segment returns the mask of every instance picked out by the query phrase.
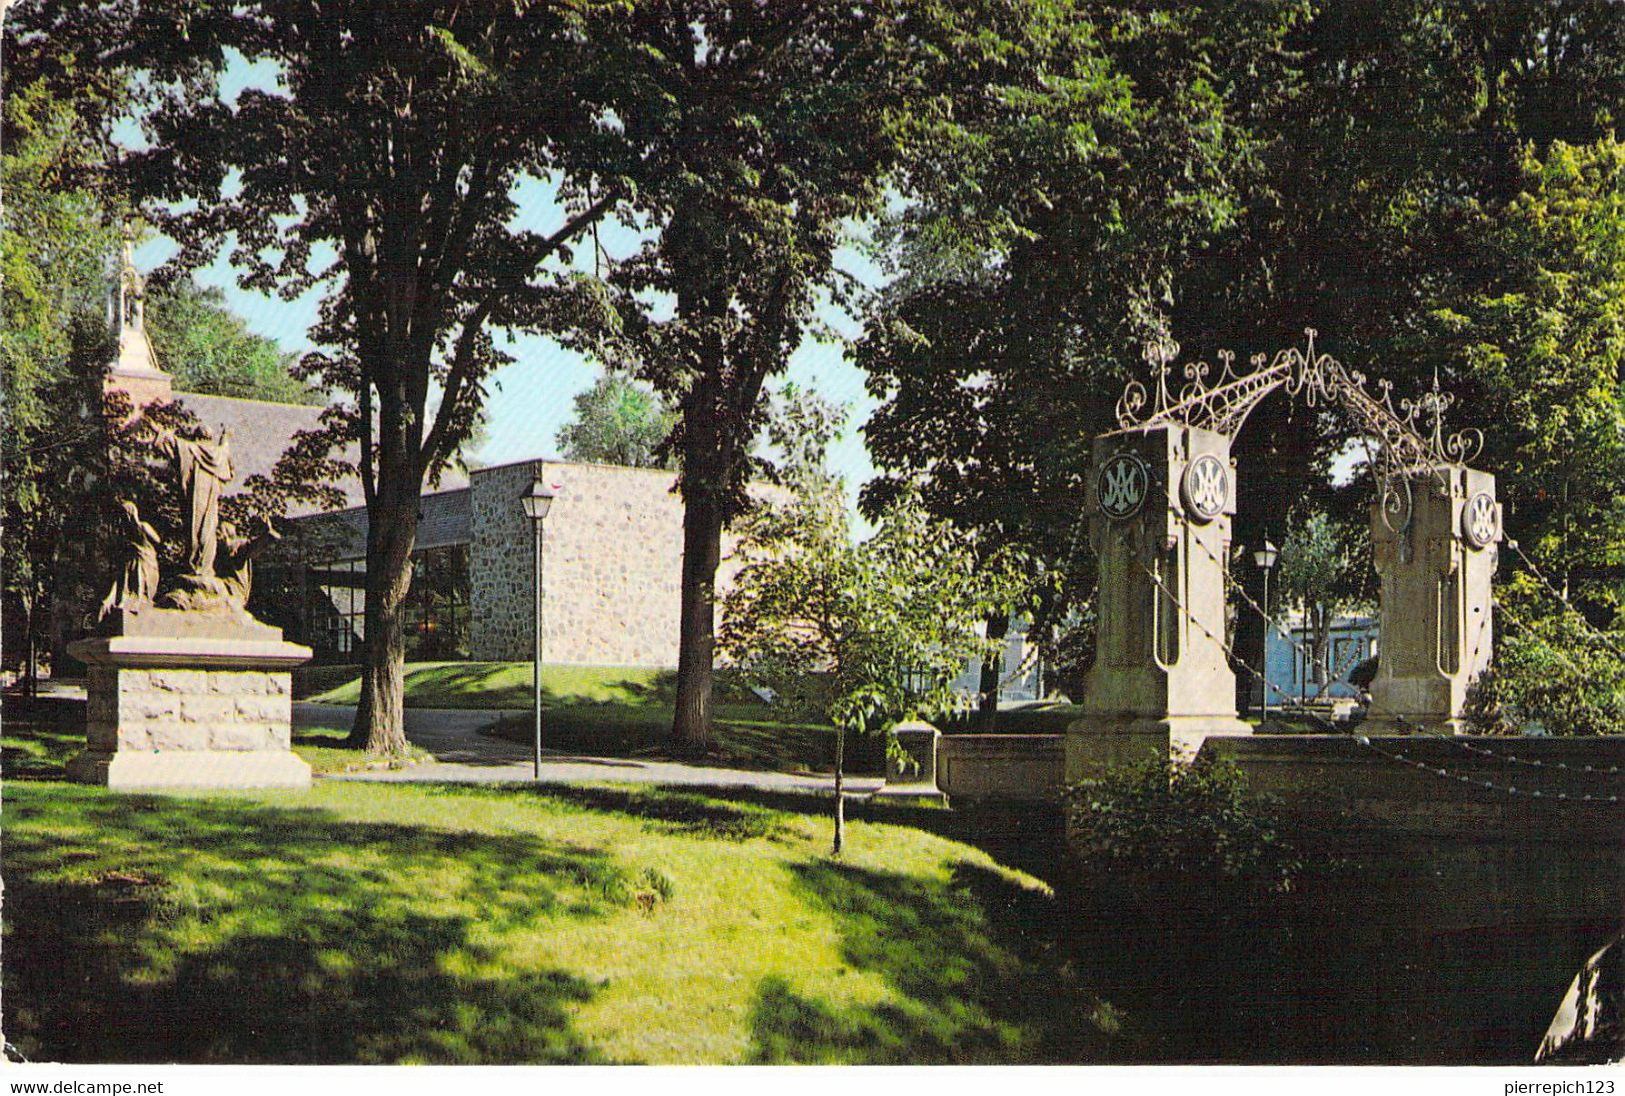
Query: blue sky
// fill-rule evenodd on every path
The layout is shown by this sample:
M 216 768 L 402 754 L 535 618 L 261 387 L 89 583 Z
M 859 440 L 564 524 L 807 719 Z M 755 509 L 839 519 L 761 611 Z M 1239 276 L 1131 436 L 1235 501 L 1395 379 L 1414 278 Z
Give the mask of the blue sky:
M 601 371 L 597 364 L 547 338 L 523 335 L 511 341 L 510 350 L 518 360 L 491 379 L 487 404 L 487 441 L 471 455 L 483 463 L 496 464 L 556 454 L 555 436 L 571 415 L 573 397 L 590 386 Z M 858 430 L 877 404 L 864 390 L 864 374 L 847 359 L 843 345 L 807 338 L 792 356 L 787 378 L 849 408 L 847 429 L 831 448 L 830 465 L 845 478 L 850 497 L 876 473 Z M 307 335 L 316 318 L 320 295 L 312 292 L 292 302 L 238 287 L 225 248 L 213 264 L 194 273 L 198 282 L 223 288 L 228 303 L 256 333 L 272 338 L 289 351 L 300 352 L 312 346 Z M 527 180 L 518 189 L 519 208 L 515 226 L 549 233 L 563 223 L 564 216 L 549 187 L 539 180 Z M 276 81 L 271 65 L 250 65 L 239 59 L 227 67 L 224 89 L 230 98 L 248 86 L 268 88 Z M 637 246 L 640 236 L 625 225 L 602 226 L 598 241 L 611 258 L 626 256 Z M 881 273 L 862 253 L 849 246 L 837 255 L 838 266 L 870 287 L 880 284 Z M 136 265 L 146 271 L 169 258 L 176 250 L 173 242 L 161 237 L 149 240 L 136 252 Z M 847 338 L 858 333 L 857 320 L 829 303 L 820 306 L 819 319 Z M 591 246 L 578 247 L 578 261 L 590 268 L 593 250 Z M 136 138 L 133 126 L 120 136 Z

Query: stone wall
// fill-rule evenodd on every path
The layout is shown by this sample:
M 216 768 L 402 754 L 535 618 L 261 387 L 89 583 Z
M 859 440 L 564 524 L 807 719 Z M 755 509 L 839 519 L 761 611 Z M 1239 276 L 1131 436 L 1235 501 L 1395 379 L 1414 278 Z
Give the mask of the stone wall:
M 1339 736 L 1255 736 L 1207 741 L 1202 751 L 1236 763 L 1254 789 L 1273 794 L 1292 825 L 1287 840 L 1315 848 L 1338 868 L 1307 874 L 1301 901 L 1307 915 L 1292 926 L 1293 945 L 1284 956 L 1299 982 L 1316 990 L 1280 1007 L 1280 1021 L 1311 1035 L 1322 1060 L 1409 1063 L 1528 1063 L 1580 964 L 1619 930 L 1625 887 L 1625 737 L 1579 739 L 1398 737 L 1359 739 Z
M 549 662 L 589 665 L 675 666 L 677 659 L 683 512 L 680 498 L 672 492 L 676 474 L 667 471 L 536 460 L 475 471 L 471 476 L 471 656 L 477 660 L 525 660 L 532 656 L 533 611 L 532 576 L 534 553 L 532 533 L 518 500 L 538 476 L 557 494 L 544 525 L 544 658 Z M 731 558 L 734 540 L 725 534 L 718 578 L 718 600 L 738 568 Z
M 1208 932 L 1212 948 L 1244 955 L 1243 971 L 1226 1006 L 1238 1010 L 1266 1001 L 1269 1044 L 1213 1032 L 1200 1033 L 1222 1061 L 1415 1064 L 1528 1064 L 1579 965 L 1618 932 L 1625 890 L 1625 736 L 1583 739 L 1309 736 L 1209 737 L 1200 752 L 1237 764 L 1251 789 L 1274 796 L 1282 837 L 1307 859 L 1292 892 L 1273 902 L 1265 933 L 1192 923 L 1191 934 Z M 944 735 L 938 751 L 938 780 L 954 805 L 1003 805 L 1035 816 L 1058 774 L 1061 736 Z M 1145 962 L 1167 962 L 1162 945 Z
M 937 749 L 937 783 L 953 804 L 965 801 L 998 801 L 1022 803 L 1058 801 L 1065 776 L 1065 755 L 1063 735 L 972 734 L 942 736 Z

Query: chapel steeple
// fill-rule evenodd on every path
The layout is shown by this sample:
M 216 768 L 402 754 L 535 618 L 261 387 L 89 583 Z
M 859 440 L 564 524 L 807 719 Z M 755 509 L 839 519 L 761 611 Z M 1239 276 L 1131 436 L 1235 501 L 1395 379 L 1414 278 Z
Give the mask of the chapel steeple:
M 135 266 L 133 258 L 134 231 L 126 222 L 121 262 L 114 305 L 118 346 L 117 355 L 105 378 L 104 389 L 125 391 L 138 409 L 157 400 L 170 400 L 173 393 L 172 378 L 159 367 L 145 324 L 145 280 Z

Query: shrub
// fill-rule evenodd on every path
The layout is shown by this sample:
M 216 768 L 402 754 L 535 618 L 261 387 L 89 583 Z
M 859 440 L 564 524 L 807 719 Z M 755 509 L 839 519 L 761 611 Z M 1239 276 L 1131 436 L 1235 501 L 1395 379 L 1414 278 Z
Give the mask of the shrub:
M 1121 883 L 1165 910 L 1186 906 L 1203 898 L 1262 897 L 1291 890 L 1303 866 L 1294 851 L 1278 837 L 1272 799 L 1251 794 L 1240 771 L 1230 763 L 1203 759 L 1189 764 L 1153 757 L 1145 761 L 1069 787 L 1066 802 L 1068 830 L 1073 850 L 1091 876 Z
M 1555 614 L 1525 619 L 1499 639 L 1493 671 L 1481 676 L 1470 695 L 1467 715 L 1475 730 L 1486 733 L 1538 724 L 1549 734 L 1565 736 L 1616 734 L 1625 728 L 1625 659 L 1572 614 Z

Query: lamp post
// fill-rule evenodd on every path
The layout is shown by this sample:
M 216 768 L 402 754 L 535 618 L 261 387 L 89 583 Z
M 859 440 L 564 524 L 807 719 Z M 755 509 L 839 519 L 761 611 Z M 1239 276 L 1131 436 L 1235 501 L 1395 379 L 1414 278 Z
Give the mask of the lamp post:
M 1278 549 L 1266 537 L 1262 547 L 1253 553 L 1254 563 L 1263 572 L 1263 638 L 1262 643 L 1263 655 L 1261 677 L 1261 696 L 1260 723 L 1267 719 L 1269 703 L 1269 694 L 1268 633 L 1270 628 L 1269 607 L 1269 583 L 1270 573 L 1278 558 Z
M 541 699 L 541 671 L 543 647 L 543 524 L 554 498 L 554 493 L 541 479 L 535 479 L 528 490 L 519 498 L 525 514 L 532 524 L 534 548 L 533 583 L 534 599 L 533 670 L 534 765 L 534 779 L 540 779 L 543 730 L 543 721 Z

